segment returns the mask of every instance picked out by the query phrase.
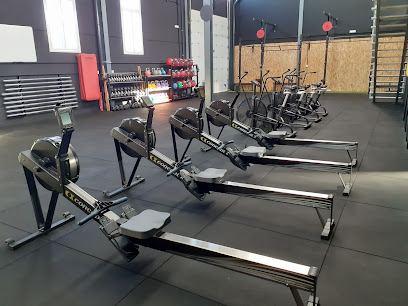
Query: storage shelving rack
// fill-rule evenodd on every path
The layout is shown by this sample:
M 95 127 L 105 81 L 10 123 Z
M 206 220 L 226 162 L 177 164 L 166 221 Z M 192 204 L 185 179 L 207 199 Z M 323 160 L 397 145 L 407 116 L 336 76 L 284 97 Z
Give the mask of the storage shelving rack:
M 118 110 L 141 107 L 139 100 L 141 95 L 144 95 L 145 91 L 145 80 L 144 76 L 139 74 L 136 72 L 122 72 L 118 73 L 110 73 L 106 75 L 107 89 L 108 89 L 109 99 L 111 110 Z M 119 95 L 115 94 L 119 88 L 124 88 L 128 90 L 123 93 Z
M 165 64 L 166 68 L 170 70 L 171 74 L 170 75 L 170 84 L 169 82 L 170 90 L 170 97 L 173 101 L 176 100 L 188 98 L 197 96 L 197 94 L 194 90 L 194 87 L 190 87 L 174 89 L 173 84 L 181 80 L 187 80 L 188 78 L 193 79 L 195 76 L 196 80 L 196 86 L 198 86 L 198 74 L 199 70 L 197 65 L 195 64 L 190 66 L 184 65 L 169 65 Z M 191 68 L 194 67 L 196 72 L 193 76 L 173 77 L 173 71 L 187 68 Z
M 170 88 L 170 81 L 169 83 L 169 87 L 165 88 L 151 89 L 148 88 L 148 83 L 151 81 L 161 80 L 166 79 L 170 80 L 171 76 L 171 75 L 166 74 L 164 75 L 155 75 L 145 76 L 145 81 L 146 93 L 149 97 L 151 96 L 150 93 L 156 93 L 165 92 L 169 92 Z M 154 104 L 163 103 L 171 101 L 171 97 L 168 101 L 155 102 L 153 99 L 153 102 Z M 169 96 L 170 98 L 170 93 Z

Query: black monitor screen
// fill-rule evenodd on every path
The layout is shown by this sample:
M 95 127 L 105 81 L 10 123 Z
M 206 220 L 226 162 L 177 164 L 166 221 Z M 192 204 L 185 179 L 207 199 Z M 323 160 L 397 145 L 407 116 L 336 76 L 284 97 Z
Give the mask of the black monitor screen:
M 72 122 L 71 117 L 69 112 L 65 112 L 60 114 L 61 120 L 61 122 L 63 126 L 70 125 Z
M 146 106 L 149 107 L 153 106 L 153 103 L 151 99 L 147 96 L 142 96 L 141 98 Z

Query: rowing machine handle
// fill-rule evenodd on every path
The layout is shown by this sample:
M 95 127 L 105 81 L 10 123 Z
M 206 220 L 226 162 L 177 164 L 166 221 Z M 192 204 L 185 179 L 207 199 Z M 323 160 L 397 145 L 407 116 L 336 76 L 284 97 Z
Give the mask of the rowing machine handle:
M 221 151 L 223 149 L 229 144 L 233 143 L 234 141 L 232 140 L 230 140 L 226 142 L 221 145 L 217 148 L 217 151 Z
M 123 197 L 113 201 L 103 209 L 102 210 L 96 209 L 94 210 L 88 215 L 77 223 L 79 224 L 77 225 L 81 226 L 83 225 L 94 218 L 100 214 L 107 208 L 109 208 L 117 205 L 127 201 L 127 197 Z
M 178 172 L 183 168 L 186 166 L 190 165 L 192 162 L 190 161 L 186 161 L 188 162 L 184 162 L 176 164 L 176 166 L 166 174 L 166 176 L 170 176 L 177 172 Z

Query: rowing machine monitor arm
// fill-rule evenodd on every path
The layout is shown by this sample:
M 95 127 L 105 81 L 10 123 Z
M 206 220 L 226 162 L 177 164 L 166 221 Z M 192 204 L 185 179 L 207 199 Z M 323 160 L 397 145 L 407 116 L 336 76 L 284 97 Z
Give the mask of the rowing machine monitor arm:
M 204 86 L 200 86 L 199 88 L 198 86 L 198 96 L 200 100 L 200 103 L 198 113 L 198 118 L 202 118 L 202 112 L 204 107 L 205 99 L 205 88 Z
M 66 184 L 70 176 L 70 172 L 68 152 L 72 134 L 74 130 L 75 123 L 71 107 L 60 107 L 60 104 L 57 104 L 54 110 L 55 115 L 57 118 L 62 134 L 62 139 L 58 151 L 56 158 L 56 163 L 57 169 L 62 185 Z
M 141 98 L 142 104 L 144 107 L 148 109 L 147 128 L 148 132 L 149 131 L 151 130 L 153 117 L 154 107 L 153 101 L 147 96 L 142 96 Z

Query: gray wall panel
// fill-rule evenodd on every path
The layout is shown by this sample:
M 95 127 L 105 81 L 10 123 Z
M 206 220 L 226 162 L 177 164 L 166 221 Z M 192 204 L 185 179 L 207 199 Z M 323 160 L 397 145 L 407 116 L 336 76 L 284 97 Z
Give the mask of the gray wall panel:
M 173 26 L 177 23 L 177 5 L 175 1 L 157 0 L 142 0 L 142 14 L 145 52 L 145 56 L 124 55 L 123 51 L 119 0 L 106 0 L 113 67 L 117 72 L 124 71 L 135 71 L 137 66 L 141 64 L 142 68 L 160 66 L 149 63 L 164 62 L 167 57 L 179 57 L 178 29 Z M 1 0 L 0 24 L 24 25 L 33 27 L 38 63 L 0 63 L 0 92 L 3 92 L 2 80 L 15 77 L 19 75 L 24 77 L 49 75 L 58 74 L 71 76 L 78 93 L 78 98 L 80 94 L 76 53 L 53 53 L 49 52 L 48 40 L 42 0 Z M 97 40 L 93 0 L 76 0 L 78 22 L 82 53 L 92 53 L 97 54 Z M 39 115 L 18 119 L 6 120 L 0 95 L 0 126 L 18 124 L 18 122 L 35 122 L 41 118 L 46 118 L 51 114 Z M 98 102 L 80 102 L 79 112 L 98 111 Z

